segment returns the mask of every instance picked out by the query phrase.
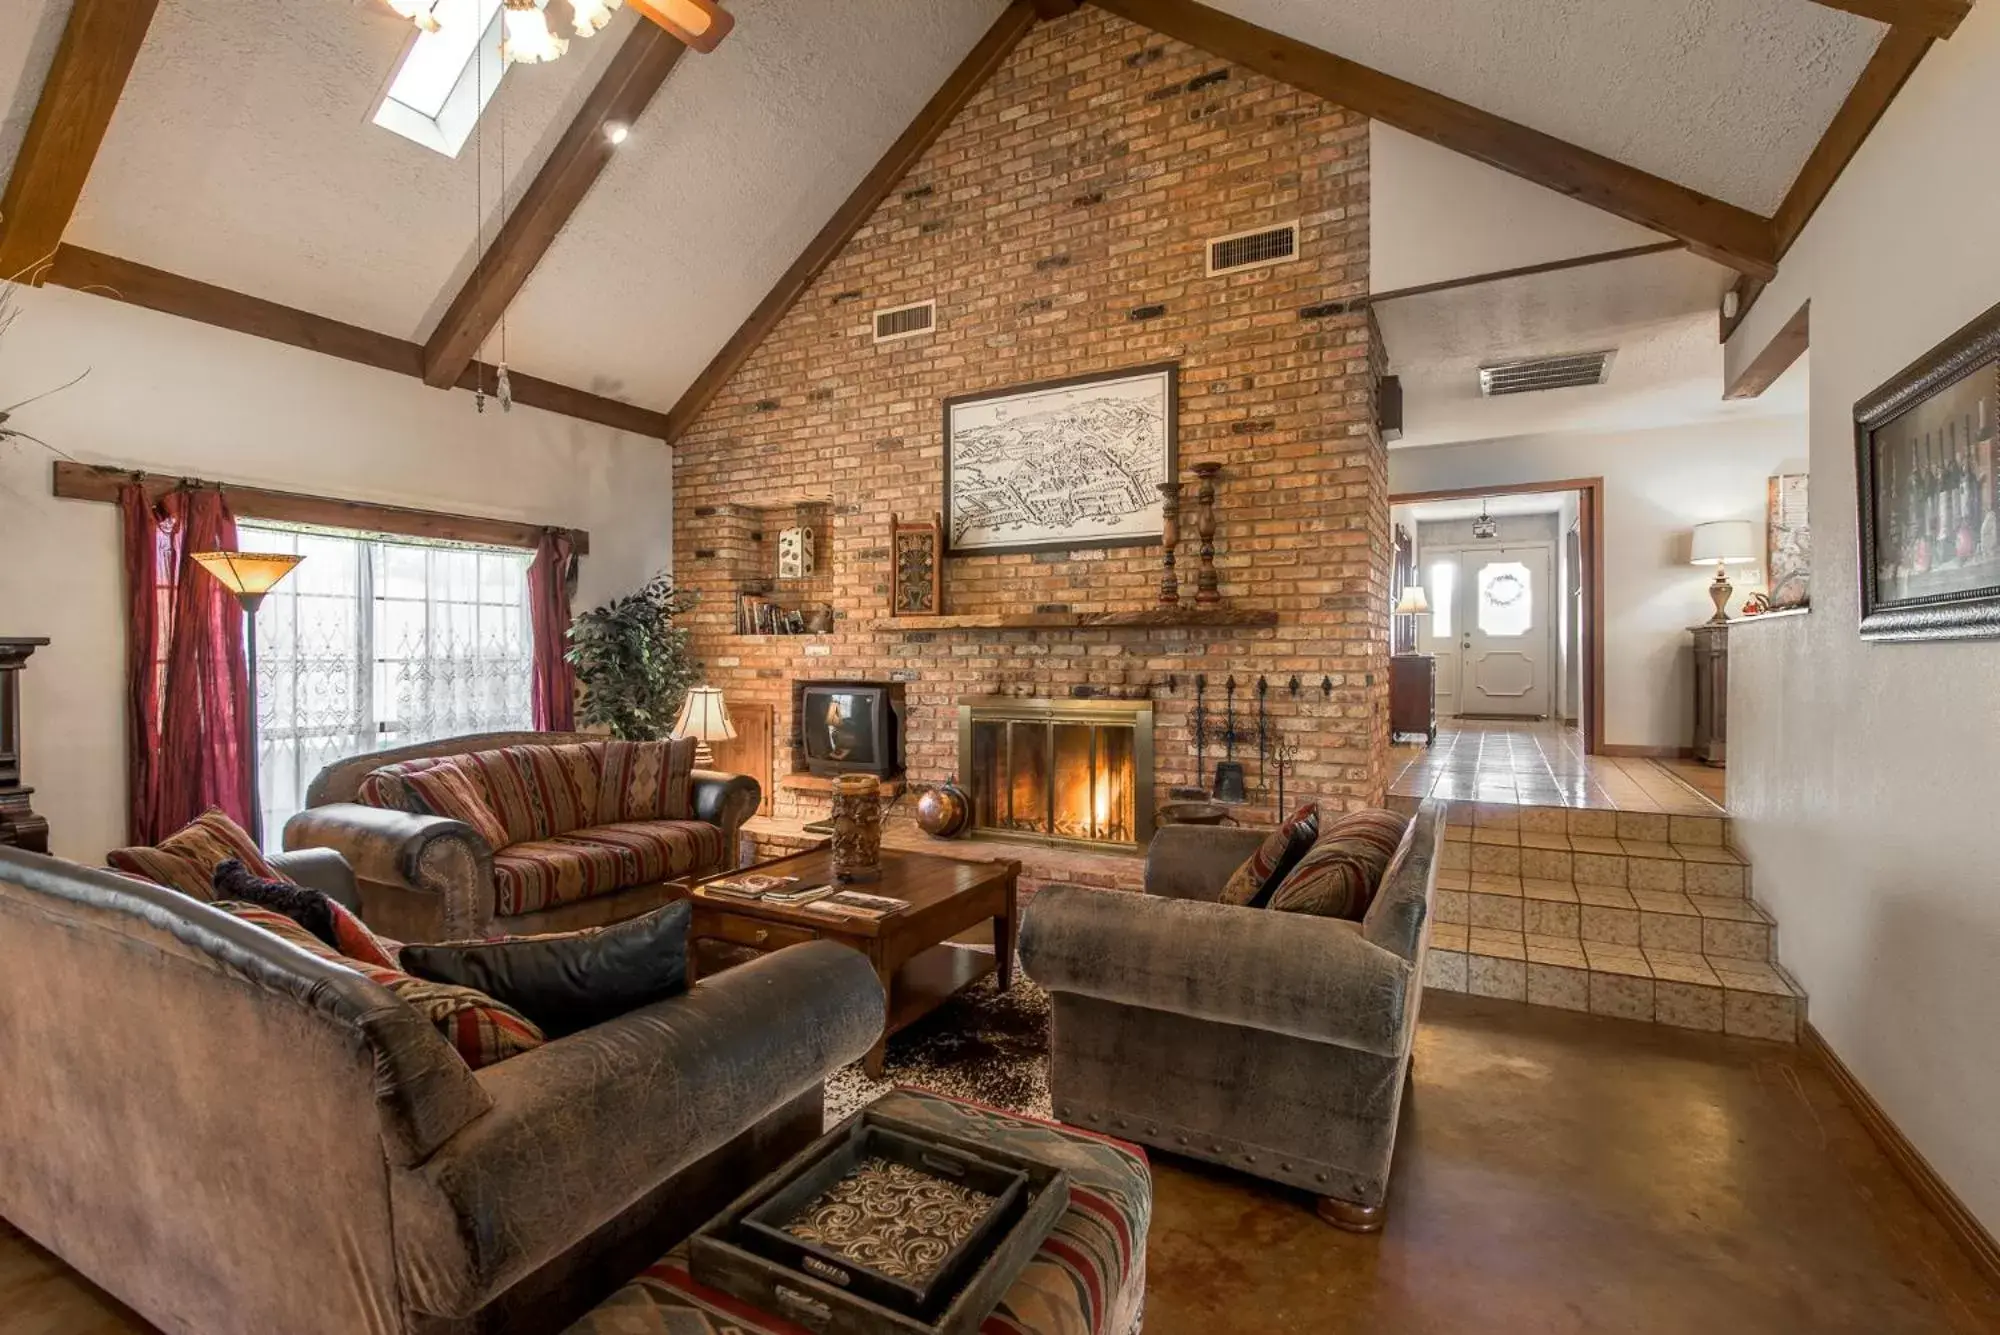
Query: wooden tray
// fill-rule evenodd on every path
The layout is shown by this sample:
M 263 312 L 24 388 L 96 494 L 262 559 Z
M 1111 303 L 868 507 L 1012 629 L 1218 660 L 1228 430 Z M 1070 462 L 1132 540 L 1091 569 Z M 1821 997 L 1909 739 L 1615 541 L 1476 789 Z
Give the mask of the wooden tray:
M 690 1272 L 696 1281 L 824 1335 L 973 1335 L 1042 1244 L 1069 1203 L 1068 1175 L 1057 1167 L 984 1143 L 943 1134 L 865 1108 L 754 1187 L 690 1238 Z M 977 1229 L 949 1250 L 927 1277 L 914 1281 L 856 1263 L 839 1251 L 808 1243 L 782 1227 L 868 1156 L 907 1155 L 921 1168 L 951 1180 L 947 1166 L 976 1188 L 1001 1187 Z

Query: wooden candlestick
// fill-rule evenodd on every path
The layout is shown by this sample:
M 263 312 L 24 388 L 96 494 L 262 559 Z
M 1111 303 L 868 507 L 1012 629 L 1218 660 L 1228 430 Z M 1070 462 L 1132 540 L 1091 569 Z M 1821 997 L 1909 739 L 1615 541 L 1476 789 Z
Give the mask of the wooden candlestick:
M 1163 498 L 1162 514 L 1163 570 L 1159 588 L 1158 604 L 1162 607 L 1173 607 L 1179 604 L 1178 581 L 1176 572 L 1181 483 L 1177 480 L 1156 484 Z
M 1201 480 L 1198 493 L 1197 530 L 1200 541 L 1196 601 L 1197 606 L 1216 606 L 1219 602 L 1218 579 L 1214 564 L 1216 478 L 1221 469 L 1220 463 L 1206 462 L 1194 465 L 1192 472 Z

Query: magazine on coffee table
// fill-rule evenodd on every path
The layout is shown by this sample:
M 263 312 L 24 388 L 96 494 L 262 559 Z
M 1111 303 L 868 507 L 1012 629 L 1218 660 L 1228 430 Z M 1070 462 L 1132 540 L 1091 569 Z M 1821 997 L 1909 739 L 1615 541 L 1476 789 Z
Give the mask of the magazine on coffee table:
M 897 898 L 870 894 L 850 889 L 836 891 L 806 906 L 807 911 L 828 915 L 880 919 L 905 910 L 909 907 L 908 901 Z
M 725 898 L 744 900 L 759 900 L 776 893 L 789 891 L 800 879 L 795 876 L 775 876 L 759 874 L 749 874 L 706 882 L 698 887 L 701 892 Z

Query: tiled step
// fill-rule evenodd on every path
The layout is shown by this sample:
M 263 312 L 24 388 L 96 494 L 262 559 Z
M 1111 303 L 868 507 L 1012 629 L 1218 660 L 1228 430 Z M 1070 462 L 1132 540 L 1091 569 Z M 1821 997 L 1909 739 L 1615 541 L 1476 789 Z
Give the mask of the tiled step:
M 1440 870 L 1435 911 L 1438 921 L 1486 929 L 1568 937 L 1607 945 L 1668 950 L 1764 962 L 1772 959 L 1773 925 L 1764 911 L 1748 898 L 1684 894 L 1469 872 Z
M 1433 924 L 1425 974 L 1427 987 L 1753 1038 L 1794 1043 L 1803 1013 L 1803 998 L 1781 971 L 1769 963 L 1579 940 L 1571 937 L 1490 930 L 1440 922 Z

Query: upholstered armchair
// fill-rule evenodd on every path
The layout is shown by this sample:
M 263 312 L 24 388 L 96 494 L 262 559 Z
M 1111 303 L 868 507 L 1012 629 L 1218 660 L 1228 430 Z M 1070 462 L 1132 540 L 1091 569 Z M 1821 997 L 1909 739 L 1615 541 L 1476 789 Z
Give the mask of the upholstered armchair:
M 733 868 L 740 828 L 761 802 L 761 788 L 752 777 L 693 770 L 687 820 L 633 822 L 570 832 L 542 845 L 499 847 L 464 821 L 399 808 L 384 801 L 372 776 L 446 758 L 471 758 L 517 748 L 604 747 L 608 739 L 590 734 L 530 732 L 476 734 L 347 758 L 325 768 L 308 787 L 307 807 L 288 822 L 283 836 L 286 849 L 325 848 L 340 852 L 355 871 L 365 921 L 388 937 L 416 942 L 571 930 L 623 920 L 678 898 L 687 879 Z M 562 894 L 523 898 L 506 879 L 534 860 L 588 855 L 598 860 L 578 875 L 544 880 Z
M 1052 995 L 1054 1010 L 1050 1088 L 1059 1119 L 1240 1170 L 1315 1194 L 1324 1219 L 1364 1233 L 1381 1228 L 1391 1161 L 1420 1001 L 1428 919 L 1445 825 L 1440 807 L 1427 802 L 1412 820 L 1362 922 L 1218 904 L 1223 884 L 1263 839 L 1260 831 L 1180 825 L 1163 827 L 1151 842 L 1143 894 L 1054 885 L 1037 893 L 1024 915 L 1020 949 L 1025 971 Z

